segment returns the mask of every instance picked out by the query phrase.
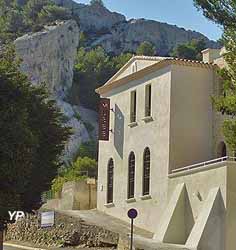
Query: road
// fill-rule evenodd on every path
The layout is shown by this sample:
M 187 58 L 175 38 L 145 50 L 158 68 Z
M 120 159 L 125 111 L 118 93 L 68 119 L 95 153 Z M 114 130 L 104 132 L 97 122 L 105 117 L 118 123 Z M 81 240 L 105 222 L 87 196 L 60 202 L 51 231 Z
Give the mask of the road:
M 25 248 L 17 248 L 8 246 L 4 246 L 3 250 L 29 250 Z

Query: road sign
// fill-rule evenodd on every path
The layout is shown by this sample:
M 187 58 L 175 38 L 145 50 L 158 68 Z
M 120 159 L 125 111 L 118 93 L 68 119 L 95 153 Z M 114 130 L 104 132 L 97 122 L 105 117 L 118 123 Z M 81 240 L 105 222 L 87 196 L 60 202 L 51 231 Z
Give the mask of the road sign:
M 131 208 L 128 212 L 128 217 L 131 219 L 135 219 L 136 218 L 138 214 L 137 210 L 132 208 L 132 210 Z
M 128 216 L 131 220 L 131 235 L 130 246 L 130 250 L 133 250 L 133 234 L 134 220 L 138 215 L 138 211 L 135 209 L 133 208 L 129 210 L 127 214 L 128 214 Z
M 51 212 L 42 212 L 41 215 L 41 227 L 52 227 L 54 225 L 55 219 L 55 212 L 53 211 L 49 211 Z

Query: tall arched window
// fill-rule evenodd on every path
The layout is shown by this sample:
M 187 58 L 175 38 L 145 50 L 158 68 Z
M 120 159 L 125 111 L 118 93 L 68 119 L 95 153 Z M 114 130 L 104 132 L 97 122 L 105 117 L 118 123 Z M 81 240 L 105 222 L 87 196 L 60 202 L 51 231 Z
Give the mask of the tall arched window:
M 112 158 L 111 158 L 108 163 L 107 174 L 107 201 L 108 205 L 109 203 L 113 203 L 113 185 L 114 169 L 114 162 Z
M 150 191 L 150 150 L 151 149 L 147 148 L 144 150 L 143 161 L 143 195 L 149 195 Z
M 128 165 L 128 199 L 133 198 L 134 198 L 135 181 L 135 156 L 134 152 L 131 152 L 129 156 Z

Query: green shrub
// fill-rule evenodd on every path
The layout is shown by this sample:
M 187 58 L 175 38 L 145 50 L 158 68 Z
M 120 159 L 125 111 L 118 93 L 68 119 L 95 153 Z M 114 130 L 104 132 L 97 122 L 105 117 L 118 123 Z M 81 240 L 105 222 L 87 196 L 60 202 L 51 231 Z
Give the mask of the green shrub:
M 85 127 L 90 135 L 91 135 L 91 134 L 94 130 L 95 129 L 93 125 L 90 123 L 86 121 L 83 122 Z
M 69 167 L 65 168 L 64 169 L 60 171 L 59 176 L 55 178 L 52 182 L 52 186 L 51 189 L 54 194 L 59 193 L 61 192 L 64 184 L 69 181 L 78 181 L 84 179 L 88 177 L 96 177 L 97 175 L 97 163 L 95 160 L 88 157 L 78 157 L 74 163 Z
M 78 113 L 76 113 L 75 118 L 79 121 L 81 121 L 81 115 Z
M 92 159 L 97 159 L 97 144 L 94 140 L 90 140 L 92 141 L 82 143 L 79 148 L 78 155 L 81 157 L 88 157 Z

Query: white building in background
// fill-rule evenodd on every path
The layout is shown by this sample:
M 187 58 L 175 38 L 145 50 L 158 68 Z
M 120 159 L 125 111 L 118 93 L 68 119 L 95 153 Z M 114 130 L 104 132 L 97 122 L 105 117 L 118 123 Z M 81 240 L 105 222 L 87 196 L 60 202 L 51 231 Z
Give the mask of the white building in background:
M 123 220 L 128 220 L 127 215 L 128 208 L 137 208 L 139 215 L 135 222 L 137 226 L 155 233 L 155 240 L 167 243 L 180 244 L 190 249 L 213 250 L 235 250 L 236 242 L 236 164 L 228 158 L 220 158 L 229 154 L 220 129 L 223 119 L 221 115 L 216 113 L 212 107 L 211 96 L 220 93 L 220 83 L 216 73 L 216 69 L 223 66 L 224 62 L 219 50 L 208 49 L 203 51 L 203 62 L 157 57 L 135 56 L 115 75 L 104 85 L 96 90 L 102 98 L 110 99 L 110 127 L 111 131 L 108 141 L 99 141 L 99 154 L 97 206 L 99 210 Z

